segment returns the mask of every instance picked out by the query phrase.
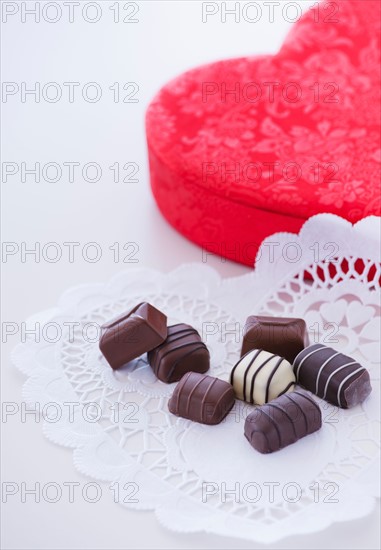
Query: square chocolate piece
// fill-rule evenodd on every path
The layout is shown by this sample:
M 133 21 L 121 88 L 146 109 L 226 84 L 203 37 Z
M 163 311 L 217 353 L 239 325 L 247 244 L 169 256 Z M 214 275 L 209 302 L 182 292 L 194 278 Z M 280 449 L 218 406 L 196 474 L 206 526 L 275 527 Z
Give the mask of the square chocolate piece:
M 233 387 L 228 383 L 220 379 L 199 373 L 191 372 L 187 372 L 181 379 L 177 385 L 168 403 L 168 408 L 171 413 L 184 418 L 197 422 L 210 425 L 214 425 L 220 423 L 226 416 L 233 407 L 235 402 L 235 395 Z
M 110 321 L 102 326 L 102 334 L 99 344 L 100 349 L 110 365 L 114 369 L 118 369 L 130 361 L 151 350 L 162 343 L 167 338 L 167 318 L 164 314 L 149 303 L 144 302 L 137 305 L 130 311 Z
M 299 352 L 309 345 L 309 340 L 306 325 L 304 320 L 299 318 L 274 317 L 258 316 L 249 316 L 246 322 L 244 330 L 241 357 L 249 351 L 253 349 L 261 349 L 278 355 L 287 359 L 291 364 Z
M 168 327 L 168 338 L 160 345 L 156 347 L 148 353 L 148 361 L 158 379 L 166 383 L 172 383 L 180 380 L 184 374 L 191 371 L 195 372 L 204 373 L 209 369 L 210 357 L 209 352 L 196 329 L 189 325 L 181 323 Z

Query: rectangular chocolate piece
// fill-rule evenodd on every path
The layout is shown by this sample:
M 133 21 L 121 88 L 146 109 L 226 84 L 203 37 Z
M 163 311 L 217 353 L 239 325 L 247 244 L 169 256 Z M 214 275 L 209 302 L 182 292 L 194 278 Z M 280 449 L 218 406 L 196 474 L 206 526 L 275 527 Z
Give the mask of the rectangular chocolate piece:
M 258 451 L 265 454 L 275 452 L 320 429 L 322 425 L 322 417 L 320 409 L 317 403 L 304 391 L 296 391 L 290 393 L 284 394 L 270 402 L 258 408 L 247 417 L 245 422 L 244 435 L 252 446 Z
M 321 344 L 314 344 L 301 351 L 295 359 L 293 367 L 297 382 L 315 394 L 329 402 L 342 408 L 350 408 L 362 402 L 371 393 L 371 389 L 370 379 L 368 371 L 352 358 Z
M 261 349 L 278 355 L 287 359 L 291 364 L 299 352 L 310 343 L 306 326 L 304 319 L 299 318 L 273 317 L 261 316 L 249 316 L 245 324 L 241 354 L 242 356 L 252 349 Z
M 137 305 L 128 312 L 116 318 L 102 326 L 102 334 L 99 345 L 101 351 L 113 369 L 117 369 L 130 361 L 151 350 L 163 342 L 167 336 L 167 319 L 164 314 L 149 303 L 144 302 Z
M 148 361 L 156 376 L 162 381 L 166 383 L 172 383 L 180 380 L 184 374 L 191 371 L 195 372 L 204 373 L 209 369 L 210 356 L 207 348 L 196 329 L 184 323 L 179 324 L 168 327 L 168 335 L 165 341 L 148 353 Z
M 173 394 L 168 404 L 169 411 L 174 414 L 193 421 L 205 424 L 213 425 L 221 422 L 232 408 L 235 402 L 235 396 L 233 388 L 230 384 L 222 380 L 203 374 L 192 372 L 185 374 L 177 385 Z

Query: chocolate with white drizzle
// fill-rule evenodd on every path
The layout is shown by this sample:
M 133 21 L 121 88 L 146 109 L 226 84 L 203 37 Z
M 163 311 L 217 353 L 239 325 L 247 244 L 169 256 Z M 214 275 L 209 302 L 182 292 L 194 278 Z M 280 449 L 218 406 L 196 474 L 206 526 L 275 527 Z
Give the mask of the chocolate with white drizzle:
M 231 371 L 230 380 L 236 394 L 237 398 L 253 404 L 261 405 L 277 397 L 282 394 L 293 390 L 295 383 L 295 377 L 290 363 L 285 359 L 279 356 L 263 350 L 255 349 L 246 353 L 236 364 Z
M 168 334 L 166 340 L 147 354 L 148 361 L 158 379 L 166 383 L 172 383 L 180 380 L 185 373 L 192 371 L 202 373 L 206 372 L 209 368 L 210 358 L 209 352 L 196 329 L 189 325 L 182 323 L 168 327 Z
M 220 423 L 232 408 L 235 402 L 235 396 L 234 391 L 230 384 L 220 379 L 194 372 L 189 372 L 185 374 L 177 385 L 173 394 L 169 401 L 168 406 L 170 412 L 178 416 L 197 422 L 211 425 Z
M 256 409 L 246 418 L 244 431 L 244 435 L 252 446 L 261 453 L 270 453 L 279 450 L 320 429 L 322 424 L 322 417 L 320 409 L 317 403 L 303 390 L 284 394 L 272 401 Z
M 314 344 L 301 351 L 295 359 L 293 366 L 297 382 L 318 396 L 333 404 L 343 408 L 350 408 L 362 402 L 371 392 L 371 385 L 368 371 L 352 358 L 321 344 Z

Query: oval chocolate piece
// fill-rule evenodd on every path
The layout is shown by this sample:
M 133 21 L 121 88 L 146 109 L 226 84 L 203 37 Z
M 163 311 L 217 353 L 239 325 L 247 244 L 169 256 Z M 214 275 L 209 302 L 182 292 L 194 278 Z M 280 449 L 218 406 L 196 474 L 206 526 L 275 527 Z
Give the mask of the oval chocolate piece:
M 282 395 L 274 400 L 258 408 L 247 417 L 245 422 L 244 435 L 252 446 L 261 453 L 270 453 L 279 450 L 320 429 L 322 424 L 322 418 L 320 409 L 317 403 L 305 391 L 296 391 Z
M 291 364 L 284 358 L 266 351 L 257 349 L 251 350 L 242 357 L 240 359 L 233 368 L 231 373 L 230 380 L 236 394 L 236 397 L 249 403 L 261 405 L 285 393 L 294 389 L 295 379 Z
M 313 393 L 329 402 L 342 408 L 350 408 L 362 402 L 370 394 L 372 390 L 368 371 L 354 359 L 322 344 L 315 344 L 306 348 L 297 355 L 293 367 L 297 382 Z

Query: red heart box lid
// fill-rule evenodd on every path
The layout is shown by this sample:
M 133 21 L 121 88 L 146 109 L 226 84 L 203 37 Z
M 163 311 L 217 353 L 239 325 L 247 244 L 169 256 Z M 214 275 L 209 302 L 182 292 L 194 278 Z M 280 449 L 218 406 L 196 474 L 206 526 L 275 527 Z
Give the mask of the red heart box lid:
M 228 239 L 232 233 L 239 242 L 248 237 L 233 227 L 254 210 L 266 224 L 263 212 L 271 212 L 280 218 L 271 225 L 271 230 L 295 230 L 298 226 L 288 218 L 303 220 L 317 213 L 331 212 L 354 222 L 365 216 L 380 213 L 380 165 L 381 157 L 380 134 L 380 1 L 368 0 L 365 7 L 363 1 L 344 0 L 322 4 L 308 12 L 297 22 L 277 55 L 226 60 L 203 66 L 184 73 L 163 87 L 148 108 L 146 120 L 152 187 L 159 206 L 169 221 L 187 236 L 200 244 L 209 236 Z M 199 224 L 204 224 L 205 230 L 200 229 Z M 289 223 L 281 224 L 286 217 Z

